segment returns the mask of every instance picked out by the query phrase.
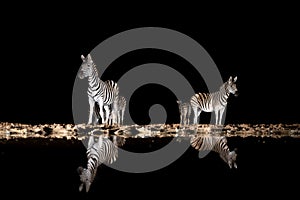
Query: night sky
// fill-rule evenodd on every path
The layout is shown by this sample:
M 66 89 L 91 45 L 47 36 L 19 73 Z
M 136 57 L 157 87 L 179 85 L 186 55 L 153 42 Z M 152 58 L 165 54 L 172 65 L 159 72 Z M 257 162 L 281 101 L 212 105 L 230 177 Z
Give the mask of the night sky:
M 237 86 L 240 94 L 237 98 L 230 96 L 227 110 L 226 123 L 295 123 L 299 122 L 300 111 L 298 90 L 299 82 L 297 70 L 299 66 L 298 55 L 298 41 L 299 32 L 292 17 L 261 17 L 254 19 L 228 20 L 207 22 L 187 19 L 179 21 L 165 20 L 143 20 L 127 22 L 108 22 L 90 23 L 84 17 L 80 22 L 70 18 L 58 19 L 45 19 L 43 24 L 39 22 L 33 17 L 26 17 L 6 22 L 6 31 L 2 38 L 5 51 L 2 55 L 1 76 L 0 82 L 1 88 L 0 121 L 28 123 L 73 123 L 72 108 L 72 91 L 74 82 L 81 63 L 80 54 L 86 55 L 102 41 L 115 34 L 133 28 L 151 26 L 170 28 L 186 34 L 201 44 L 215 62 L 224 80 L 228 80 L 229 76 L 238 76 Z M 185 63 L 178 56 L 152 49 L 152 50 L 137 51 L 115 61 L 115 65 L 133 66 L 137 64 L 152 62 L 162 63 L 172 67 Z M 144 106 L 153 104 L 154 100 L 150 98 L 145 101 Z M 199 90 L 208 91 L 206 87 L 200 87 L 203 80 L 199 80 Z M 131 101 L 131 105 L 139 105 L 138 99 L 134 99 L 137 103 Z M 203 123 L 208 122 L 205 116 L 210 116 L 204 114 Z M 140 106 L 130 109 L 143 110 Z M 150 88 L 146 93 L 156 92 Z M 191 76 L 194 82 L 198 82 Z

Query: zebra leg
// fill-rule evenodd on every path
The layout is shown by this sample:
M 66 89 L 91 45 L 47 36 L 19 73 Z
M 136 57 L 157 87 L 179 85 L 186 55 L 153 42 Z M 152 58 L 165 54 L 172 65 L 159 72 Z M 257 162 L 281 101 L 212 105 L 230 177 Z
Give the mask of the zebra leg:
M 124 115 L 125 109 L 122 109 L 121 114 L 121 125 L 123 125 Z
M 225 108 L 225 107 L 221 109 L 220 110 L 220 114 L 219 125 L 221 125 L 224 112 Z
M 190 123 L 190 119 L 191 109 L 192 108 L 188 107 L 187 118 L 187 123 L 189 126 Z
M 184 122 L 183 122 L 185 126 L 187 123 L 187 110 L 185 110 L 183 118 L 184 118 Z
M 95 125 L 99 124 L 100 115 L 99 114 L 99 109 L 98 104 L 99 103 L 95 102 L 94 107 L 94 115 L 93 113 L 94 117 L 94 120 L 93 124 Z
M 197 124 L 198 112 L 197 113 L 198 109 L 197 107 L 192 107 L 193 113 L 194 113 L 194 117 L 193 124 Z
M 109 124 L 113 124 L 113 111 L 112 111 L 109 116 L 108 122 Z
M 110 124 L 114 124 L 114 108 L 112 108 L 112 109 L 109 116 L 109 122 Z
M 122 125 L 121 124 L 121 110 L 119 110 L 118 113 L 118 126 Z
M 108 105 L 105 105 L 104 107 L 106 114 L 105 112 L 106 116 L 104 122 L 106 125 L 108 123 L 108 119 L 110 114 L 110 110 Z
M 199 110 L 197 107 L 197 119 L 196 117 L 197 124 L 200 123 L 200 115 L 202 111 L 199 107 Z
M 180 114 L 180 125 L 184 124 L 183 123 L 183 120 L 182 111 Z
M 94 114 L 94 120 L 93 124 L 96 125 L 98 124 L 99 120 L 95 112 Z
M 216 110 L 214 111 L 215 115 L 215 125 L 218 125 L 219 121 L 219 110 Z
M 200 123 L 200 118 L 201 110 L 198 111 L 197 121 Z
M 88 124 L 92 124 L 92 118 L 94 111 L 94 107 L 95 101 L 91 98 L 89 98 L 89 108 L 90 106 L 89 115 Z
M 99 111 L 101 119 L 102 125 L 104 123 L 104 119 L 103 106 L 103 100 L 102 99 L 98 102 L 99 106 Z
M 117 126 L 118 124 L 118 111 L 115 111 L 114 114 L 114 122 Z

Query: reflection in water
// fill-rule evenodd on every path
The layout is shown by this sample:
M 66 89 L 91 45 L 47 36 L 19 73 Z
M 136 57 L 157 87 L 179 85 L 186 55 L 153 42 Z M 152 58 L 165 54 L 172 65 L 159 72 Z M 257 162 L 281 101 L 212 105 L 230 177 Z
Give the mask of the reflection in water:
M 78 172 L 80 176 L 81 185 L 79 187 L 79 191 L 83 191 L 82 190 L 85 185 L 85 189 L 87 193 L 88 192 L 97 172 L 97 168 L 103 163 L 108 164 L 115 162 L 118 156 L 118 146 L 122 146 L 125 142 L 125 138 L 123 138 L 116 136 L 112 136 L 112 142 L 110 139 L 106 138 L 102 135 L 98 136 L 89 136 L 88 138 L 87 157 L 88 161 L 87 162 L 87 168 L 79 167 L 78 168 Z
M 136 132 L 139 134 L 124 134 L 123 136 L 117 135 L 108 136 L 112 139 L 107 138 L 100 130 L 100 135 L 95 135 L 98 129 L 89 132 L 88 141 L 86 154 L 87 154 L 87 168 L 78 167 L 78 172 L 80 176 L 81 185 L 79 187 L 79 191 L 82 191 L 85 186 L 85 192 L 88 192 L 97 172 L 97 168 L 103 163 L 108 164 L 115 162 L 118 157 L 118 147 L 125 145 L 125 137 L 134 139 L 138 137 L 143 138 L 150 137 L 155 138 L 159 138 L 166 134 L 166 128 L 156 125 L 150 125 L 152 126 L 132 127 L 129 132 Z M 174 130 L 169 127 L 167 130 L 172 133 L 172 135 L 176 141 L 180 142 L 185 139 L 192 147 L 199 151 L 199 157 L 201 158 L 207 155 L 211 151 L 217 152 L 222 159 L 231 167 L 237 168 L 236 160 L 237 156 L 235 150 L 231 151 L 228 146 L 226 137 L 222 135 L 218 129 L 215 130 L 211 128 L 206 129 L 189 126 L 179 130 L 176 126 Z M 207 130 L 204 133 L 203 130 Z
M 235 151 L 236 150 L 230 151 L 228 146 L 227 144 L 227 140 L 225 136 L 221 136 L 218 134 L 209 133 L 207 134 L 197 134 L 191 137 L 191 146 L 198 150 L 199 150 L 199 158 L 204 157 L 204 153 L 209 153 L 211 150 L 218 153 L 223 160 L 228 164 L 231 169 L 233 165 L 236 169 L 237 168 L 236 159 L 237 155 Z

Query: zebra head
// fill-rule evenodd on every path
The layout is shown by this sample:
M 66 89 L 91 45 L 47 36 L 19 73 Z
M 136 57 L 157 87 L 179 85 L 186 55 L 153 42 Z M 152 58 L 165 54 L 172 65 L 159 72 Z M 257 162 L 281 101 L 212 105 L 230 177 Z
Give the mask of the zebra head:
M 93 70 L 93 66 L 94 64 L 92 59 L 89 53 L 86 58 L 82 55 L 81 54 L 81 58 L 83 61 L 80 68 L 78 76 L 81 79 L 83 79 L 92 75 Z
M 77 171 L 78 171 L 80 177 L 81 185 L 80 184 L 79 188 L 80 193 L 85 185 L 86 192 L 88 192 L 90 188 L 92 181 L 92 176 L 91 172 L 87 169 L 82 167 L 78 167 Z
M 238 96 L 238 90 L 236 86 L 237 75 L 232 81 L 232 77 L 230 76 L 229 80 L 227 82 L 227 88 L 226 88 L 229 92 L 230 93 L 235 94 L 233 95 Z
M 237 168 L 236 159 L 237 155 L 235 151 L 237 150 L 234 150 L 230 152 L 229 153 L 227 157 L 227 161 L 230 168 L 232 168 L 232 166 L 235 168 Z

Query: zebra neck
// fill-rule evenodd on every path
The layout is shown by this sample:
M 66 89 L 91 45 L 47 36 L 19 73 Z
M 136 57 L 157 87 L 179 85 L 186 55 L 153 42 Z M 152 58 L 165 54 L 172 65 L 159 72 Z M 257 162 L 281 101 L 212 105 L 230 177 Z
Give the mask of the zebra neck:
M 222 105 L 225 106 L 227 103 L 228 98 L 230 94 L 229 91 L 228 92 L 225 88 L 221 88 L 221 90 L 219 92 L 221 98 L 220 99 Z
M 90 158 L 87 165 L 87 169 L 89 172 L 91 176 L 91 182 L 92 182 L 96 174 L 98 166 L 96 166 L 94 165 L 96 164 L 89 161 L 93 159 L 91 158 Z
M 100 82 L 100 78 L 99 78 L 97 69 L 95 65 L 93 65 L 92 68 L 92 73 L 88 78 L 89 86 L 93 88 L 96 88 L 94 87 L 98 86 L 99 82 Z
M 88 78 L 89 86 L 91 89 L 92 90 L 97 90 L 101 82 L 102 82 L 98 76 L 94 77 L 89 76 L 91 77 Z

